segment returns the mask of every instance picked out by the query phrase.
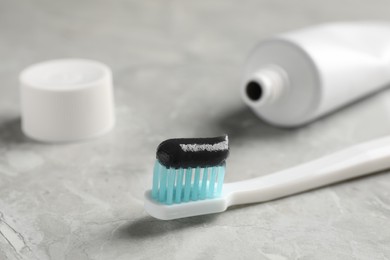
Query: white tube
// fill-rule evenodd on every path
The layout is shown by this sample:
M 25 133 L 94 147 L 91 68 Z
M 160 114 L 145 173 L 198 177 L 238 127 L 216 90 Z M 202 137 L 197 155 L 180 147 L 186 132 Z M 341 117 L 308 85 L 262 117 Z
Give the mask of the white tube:
M 274 125 L 288 127 L 298 126 L 307 123 L 336 109 L 382 88 L 390 83 L 390 23 L 372 22 L 356 22 L 354 23 L 338 23 L 321 25 L 286 33 L 260 43 L 251 54 L 246 64 L 242 82 L 241 94 L 245 103 L 249 105 L 259 117 Z

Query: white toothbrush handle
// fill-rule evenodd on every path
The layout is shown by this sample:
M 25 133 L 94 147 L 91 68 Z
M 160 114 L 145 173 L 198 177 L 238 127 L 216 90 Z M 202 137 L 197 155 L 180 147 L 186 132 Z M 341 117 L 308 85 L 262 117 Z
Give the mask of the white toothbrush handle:
M 301 165 L 272 174 L 248 180 L 232 183 L 228 183 L 224 185 L 224 193 L 227 197 L 229 206 L 234 205 L 251 203 L 267 201 L 287 196 L 319 187 L 349 179 L 390 168 L 390 137 L 387 137 L 360 144 L 321 158 Z

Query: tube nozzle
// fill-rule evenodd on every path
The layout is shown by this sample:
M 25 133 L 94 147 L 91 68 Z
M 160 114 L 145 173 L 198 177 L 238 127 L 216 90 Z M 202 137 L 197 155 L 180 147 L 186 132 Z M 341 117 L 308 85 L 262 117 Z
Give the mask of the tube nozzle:
M 265 106 L 274 102 L 285 92 L 288 86 L 288 80 L 287 75 L 284 70 L 278 67 L 274 66 L 270 66 L 259 70 L 255 73 L 254 73 L 252 77 L 245 81 L 242 93 L 244 101 L 251 107 L 260 107 Z

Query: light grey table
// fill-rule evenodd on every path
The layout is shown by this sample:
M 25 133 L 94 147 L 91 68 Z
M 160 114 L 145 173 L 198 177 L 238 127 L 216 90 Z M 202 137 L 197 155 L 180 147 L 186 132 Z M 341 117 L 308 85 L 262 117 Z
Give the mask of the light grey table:
M 359 142 L 390 134 L 390 91 L 384 91 L 302 128 L 293 130 L 276 129 L 261 122 L 244 106 L 239 97 L 238 86 L 243 61 L 256 42 L 272 34 L 316 23 L 336 20 L 385 19 L 390 17 L 390 3 L 386 1 L 329 0 L 325 1 L 234 1 L 230 0 L 162 1 L 84 1 L 76 0 L 58 1 L 46 0 L 22 1 L 0 0 L 0 259 L 273 259 L 390 259 L 390 174 L 385 172 L 268 203 L 233 208 L 222 214 L 163 222 L 149 217 L 143 210 L 143 192 L 150 187 L 156 146 L 164 139 L 174 137 L 210 136 L 229 133 L 231 142 L 231 155 L 228 162 L 227 182 L 240 180 L 265 174 L 304 162 Z M 43 60 L 63 57 L 78 57 L 96 59 L 108 64 L 114 71 L 117 125 L 111 133 L 101 138 L 84 142 L 59 145 L 37 143 L 24 137 L 20 130 L 17 74 L 26 66 Z

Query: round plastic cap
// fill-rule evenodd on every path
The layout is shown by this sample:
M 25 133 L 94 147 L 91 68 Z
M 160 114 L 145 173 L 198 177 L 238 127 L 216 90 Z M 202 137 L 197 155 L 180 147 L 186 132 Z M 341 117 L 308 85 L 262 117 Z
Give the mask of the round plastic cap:
M 76 141 L 99 136 L 111 130 L 114 125 L 114 103 L 111 71 L 109 67 L 97 61 L 80 59 L 62 59 L 48 61 L 32 65 L 21 72 L 20 77 L 21 110 L 22 130 L 29 137 L 40 141 L 51 142 L 59 142 Z

